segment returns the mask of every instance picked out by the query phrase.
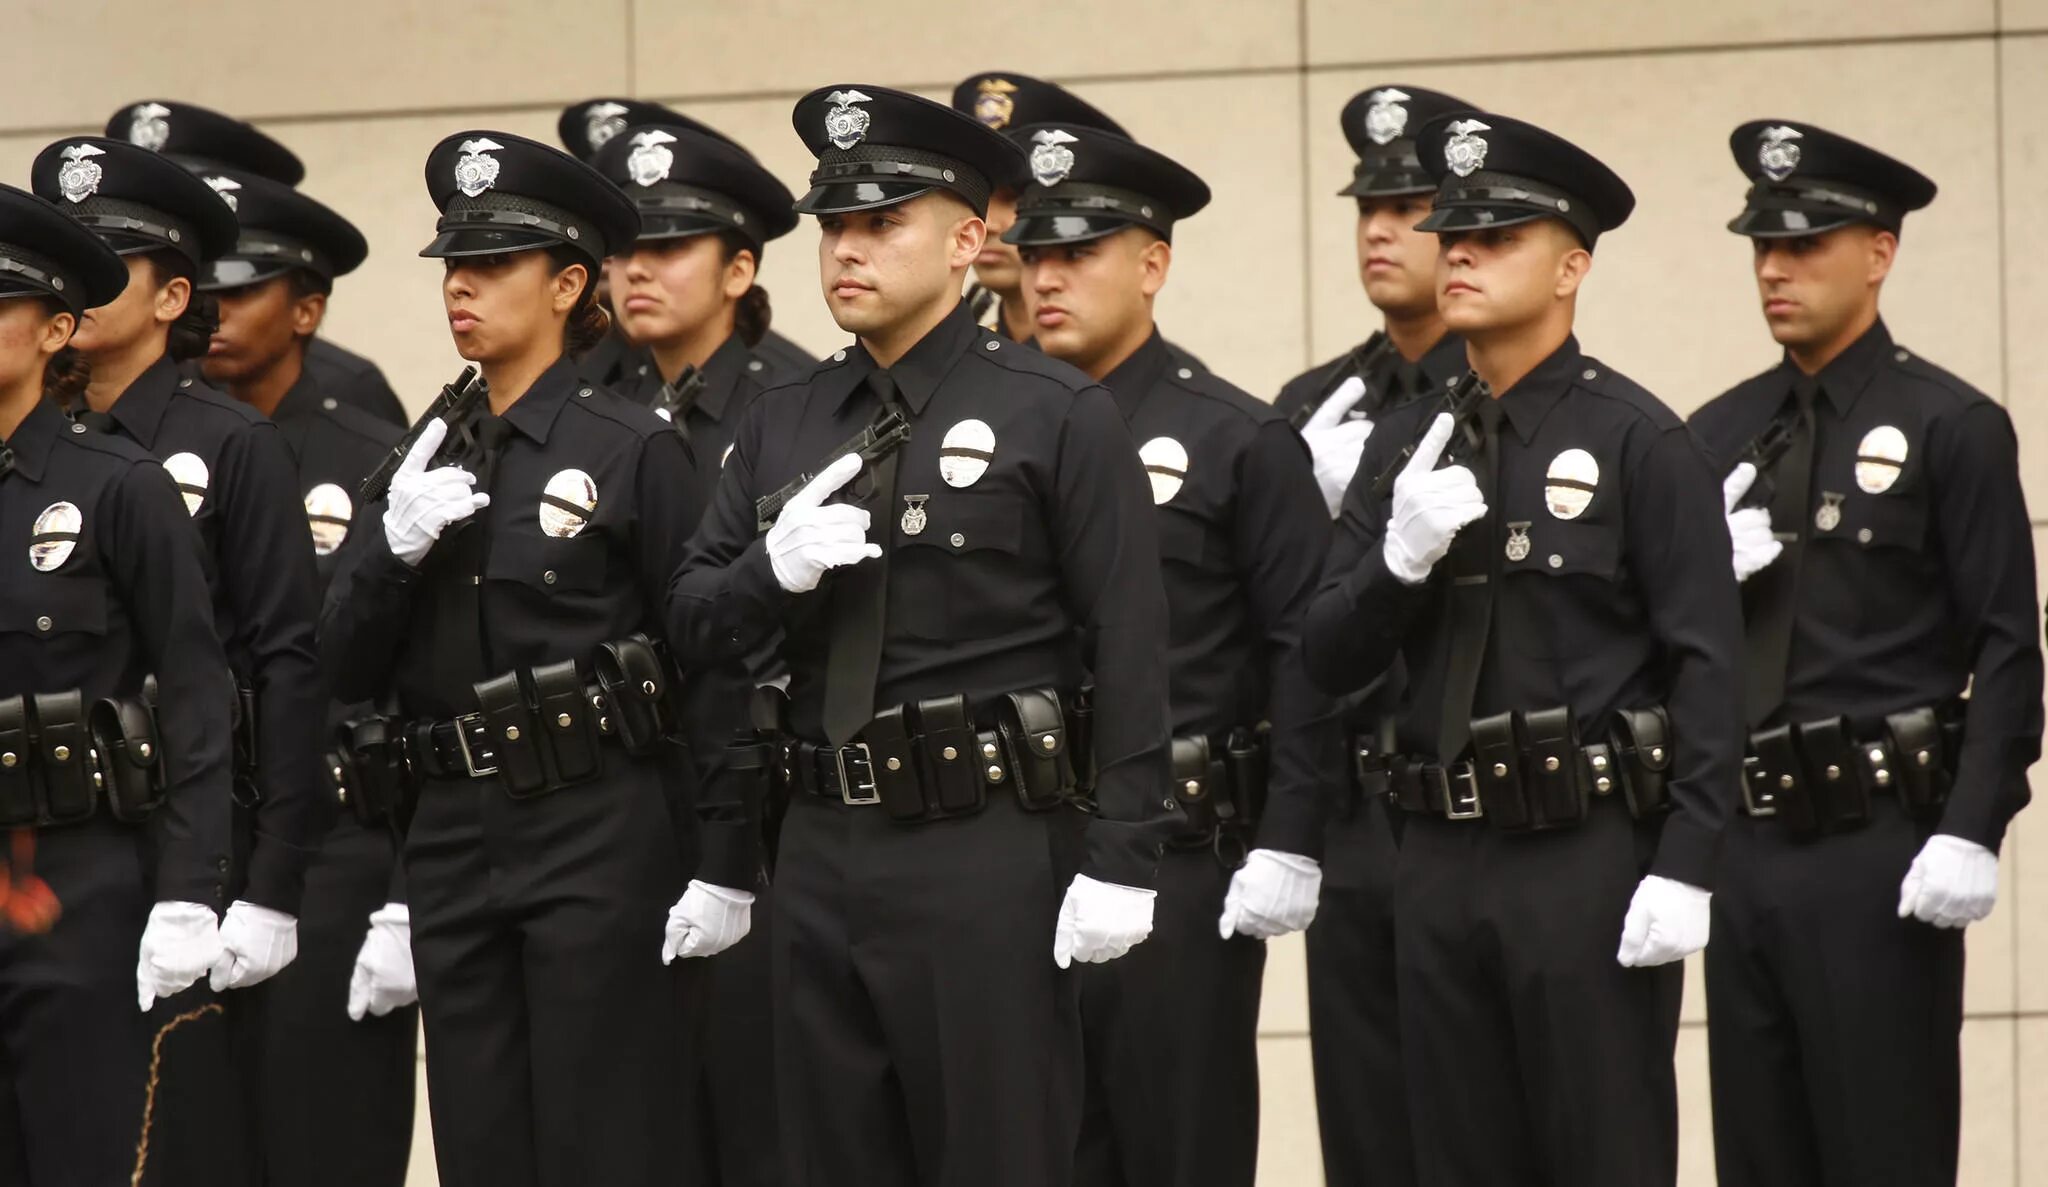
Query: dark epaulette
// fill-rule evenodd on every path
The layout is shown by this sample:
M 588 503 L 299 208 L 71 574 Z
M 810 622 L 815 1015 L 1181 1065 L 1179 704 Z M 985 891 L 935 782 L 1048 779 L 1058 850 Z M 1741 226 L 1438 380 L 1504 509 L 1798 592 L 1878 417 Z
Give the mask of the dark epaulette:
M 1582 356 L 1582 369 L 1573 379 L 1575 385 L 1585 390 L 1626 405 L 1634 409 L 1659 430 L 1682 429 L 1684 422 L 1671 408 L 1640 385 L 1591 356 Z

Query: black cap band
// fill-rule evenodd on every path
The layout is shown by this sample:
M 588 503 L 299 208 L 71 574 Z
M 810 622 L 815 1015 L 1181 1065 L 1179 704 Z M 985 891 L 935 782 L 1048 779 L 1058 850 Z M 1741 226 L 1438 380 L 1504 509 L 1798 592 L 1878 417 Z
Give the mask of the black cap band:
M 1165 202 L 1123 188 L 1080 182 L 1065 182 L 1053 187 L 1031 185 L 1019 199 L 1017 213 L 1018 219 L 1075 216 L 1094 219 L 1113 218 L 1146 226 L 1169 238 L 1174 220 Z
M 728 229 L 739 232 L 758 248 L 763 242 L 760 219 L 727 196 L 707 189 L 673 183 L 664 183 L 652 188 L 635 190 L 632 196 L 642 218 L 641 240 L 670 239 Z
M 475 198 L 458 195 L 452 199 L 437 222 L 437 232 L 444 233 L 461 231 L 530 232 L 579 249 L 596 262 L 601 262 L 605 253 L 603 235 L 594 223 L 577 217 L 558 207 L 518 195 L 490 191 Z
M 809 179 L 812 188 L 863 183 L 922 184 L 928 188 L 944 188 L 958 195 L 979 214 L 985 214 L 991 193 L 991 183 L 981 172 L 958 160 L 943 155 L 906 147 L 862 144 L 848 150 L 832 150 L 822 155 Z
M 20 284 L 55 297 L 75 313 L 83 311 L 79 303 L 85 291 L 81 281 L 47 259 L 13 244 L 0 244 L 0 283 Z
M 1353 181 L 1339 194 L 1357 197 L 1392 196 L 1432 192 L 1438 188 L 1423 169 L 1412 141 L 1396 141 L 1389 145 L 1389 152 L 1360 159 L 1354 167 Z
M 1478 171 L 1465 178 L 1445 177 L 1436 197 L 1435 210 L 1441 212 L 1469 209 L 1505 210 L 1525 214 L 1529 218 L 1553 216 L 1568 224 L 1590 248 L 1600 234 L 1599 222 L 1590 204 L 1554 188 L 1515 175 Z M 1442 229 L 1472 229 L 1458 225 L 1459 221 L 1451 217 Z M 1494 225 L 1511 225 L 1526 218 L 1497 221 Z
M 1777 217 L 1750 221 L 1779 226 L 1782 234 L 1798 234 L 1802 229 L 1794 222 L 1811 222 L 1811 231 L 1831 229 L 1849 222 L 1868 222 L 1896 233 L 1902 226 L 1904 212 L 1863 189 L 1833 180 L 1814 179 L 1777 182 L 1759 180 L 1752 185 L 1746 197 L 1746 214 L 1763 212 L 1812 216 L 1810 220 L 1785 220 Z
M 153 207 L 106 197 L 92 196 L 70 207 L 69 212 L 82 224 L 92 229 L 123 255 L 164 247 L 176 250 L 198 264 L 202 257 L 199 237 L 191 226 Z M 125 239 L 143 242 L 121 242 Z

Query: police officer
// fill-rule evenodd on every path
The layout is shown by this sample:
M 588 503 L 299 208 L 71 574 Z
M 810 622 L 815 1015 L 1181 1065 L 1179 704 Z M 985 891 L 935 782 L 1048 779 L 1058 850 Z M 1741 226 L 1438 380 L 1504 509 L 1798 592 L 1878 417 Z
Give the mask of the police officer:
M 1306 927 L 1317 910 L 1322 804 L 1342 754 L 1332 705 L 1306 681 L 1300 648 L 1299 624 L 1328 548 L 1329 522 L 1301 439 L 1270 405 L 1173 356 L 1152 320 L 1152 303 L 1169 278 L 1173 227 L 1207 205 L 1211 192 L 1198 177 L 1165 156 L 1111 132 L 1047 122 L 1011 133 L 1030 148 L 1032 175 L 1006 238 L 1019 247 L 1042 351 L 1078 367 L 1111 390 L 1151 480 L 1169 613 L 1173 785 L 1187 819 L 1161 862 L 1154 935 L 1126 958 L 1082 971 L 1082 1006 L 1090 1073 L 1077 1179 L 1084 1184 L 1251 1184 L 1255 1175 L 1258 1132 L 1257 1024 L 1266 939 Z
M 395 828 L 388 804 L 334 773 L 336 760 L 326 760 L 341 809 L 308 865 L 299 929 L 299 957 L 274 980 L 253 1055 L 260 1147 L 269 1181 L 285 1184 L 401 1184 L 406 1174 L 413 1124 L 417 1011 L 378 1001 L 380 1018 L 363 1018 L 373 1003 L 357 1001 L 350 985 L 372 916 L 394 898 Z M 363 236 L 346 220 L 309 196 L 265 177 L 223 169 L 201 168 L 200 177 L 235 206 L 240 232 L 233 248 L 211 262 L 196 288 L 218 300 L 221 318 L 201 367 L 207 379 L 274 420 L 290 449 L 323 590 L 352 525 L 358 486 L 402 435 L 387 423 L 326 393 L 306 361 L 335 279 L 356 269 L 368 254 Z M 337 729 L 369 710 L 334 705 L 327 725 Z
M 600 152 L 631 127 L 657 125 L 672 129 L 683 128 L 739 146 L 722 132 L 662 104 L 622 97 L 599 97 L 566 106 L 558 118 L 557 133 L 566 150 L 587 163 L 595 164 Z M 614 316 L 614 333 L 583 356 L 582 367 L 585 373 L 623 391 L 647 361 L 643 351 L 635 350 L 626 338 L 609 293 L 610 265 L 600 278 L 599 299 Z M 817 360 L 813 353 L 769 328 L 754 345 L 758 356 L 782 370 L 806 369 Z M 761 306 L 766 307 L 766 290 L 759 290 Z
M 1100 129 L 1127 137 L 1125 130 L 1106 114 L 1055 83 L 1010 71 L 991 71 L 968 76 L 953 89 L 952 107 L 1000 133 L 1043 122 Z M 1021 171 L 1017 177 L 998 181 L 991 194 L 987 238 L 973 268 L 974 280 L 966 295 L 979 322 L 1014 342 L 1030 344 L 1036 333 L 1017 248 L 1001 238 L 1014 222 L 1019 191 L 1031 182 L 1029 171 Z
M 426 162 L 426 184 L 442 218 L 423 255 L 446 261 L 442 293 L 456 350 L 483 370 L 484 398 L 423 419 L 383 497 L 359 512 L 382 530 L 352 533 L 329 595 L 321 641 L 340 696 L 353 700 L 395 695 L 418 797 L 404 849 L 408 912 L 389 926 L 410 933 L 428 1049 L 429 1098 L 440 1178 L 449 1185 L 660 1183 L 681 1091 L 678 977 L 656 960 L 664 912 L 686 890 L 676 813 L 688 810 L 690 771 L 667 706 L 672 679 L 660 650 L 660 598 L 696 517 L 685 447 L 668 422 L 580 377 L 572 355 L 607 331 L 592 285 L 602 258 L 630 249 L 640 225 L 632 201 L 588 166 L 534 141 L 498 131 L 468 131 L 443 139 Z M 746 934 L 749 892 L 691 883 L 713 915 L 670 920 L 693 952 L 714 953 Z
M 1328 567 L 1304 625 L 1310 672 L 1334 693 L 1361 687 L 1401 657 L 1411 677 L 1394 755 L 1368 763 L 1367 794 L 1389 794 L 1406 814 L 1395 895 L 1402 1050 L 1419 1183 L 1670 1184 L 1676 1177 L 1675 1045 L 1683 957 L 1706 944 L 1714 850 L 1740 773 L 1734 658 L 1740 626 L 1716 479 L 1686 427 L 1650 394 L 1580 350 L 1571 323 L 1598 236 L 1622 224 L 1634 204 L 1629 188 L 1601 162 L 1551 133 L 1502 115 L 1470 112 L 1433 120 L 1417 134 L 1421 163 L 1440 188 L 1422 229 L 1440 234 L 1438 300 L 1448 327 L 1464 337 L 1473 373 L 1450 394 L 1383 414 L 1345 501 Z
M 1378 416 L 1415 400 L 1435 399 L 1466 370 L 1465 342 L 1446 327 L 1436 305 L 1437 236 L 1414 227 L 1430 210 L 1437 186 L 1422 169 L 1414 136 L 1430 119 L 1471 105 L 1439 92 L 1405 84 L 1369 86 L 1347 101 L 1339 126 L 1358 158 L 1352 181 L 1339 194 L 1356 199 L 1358 271 L 1368 299 L 1383 314 L 1383 326 L 1360 345 L 1288 381 L 1274 406 L 1301 430 L 1314 458 L 1315 477 L 1333 516 L 1339 507 Z M 1326 827 L 1320 906 L 1306 937 L 1310 1033 L 1325 1179 L 1335 1187 L 1414 1182 L 1413 1158 L 1401 1072 L 1393 923 L 1394 836 L 1382 805 L 1364 800 L 1348 760 L 1337 781 Z M 1344 725 L 1356 753 L 1385 753 L 1384 732 L 1398 716 L 1403 683 L 1397 670 L 1347 702 Z
M 1018 148 L 971 118 L 903 91 L 848 84 L 818 89 L 796 103 L 794 126 L 819 163 L 796 209 L 819 217 L 821 282 L 833 317 L 858 343 L 754 402 L 670 601 L 676 637 L 703 660 L 740 655 L 785 631 L 779 650 L 789 669 L 792 799 L 781 833 L 775 905 L 778 1071 L 791 1183 L 837 1182 L 856 1166 L 866 1181 L 1042 1185 L 1069 1181 L 1079 1114 L 1081 1043 L 1071 963 L 1116 957 L 1150 932 L 1160 819 L 1179 815 L 1166 788 L 1165 609 L 1146 483 L 1112 398 L 1078 371 L 977 328 L 959 292 L 983 241 L 991 182 L 1019 168 Z M 1057 812 L 1091 757 L 1098 805 L 1072 885 L 1055 854 Z M 895 452 L 846 450 L 888 433 L 900 417 L 910 432 Z M 1089 713 L 1075 694 L 1089 671 L 1096 683 Z
M 137 1140 L 162 1137 L 145 1123 L 152 1034 L 142 1015 L 158 997 L 180 1012 L 198 1005 L 186 991 L 219 960 L 217 921 L 229 848 L 229 677 L 213 621 L 201 545 L 163 468 L 135 443 L 72 424 L 57 406 L 85 377 L 66 341 L 85 310 L 113 303 L 129 282 L 128 269 L 100 239 L 46 203 L 11 186 L 0 191 L 0 551 L 0 823 L 12 829 L 5 926 L 0 928 L 0 1036 L 5 1049 L 9 1178 L 36 1183 L 115 1183 L 152 1169 Z M 144 678 L 158 679 L 155 721 L 141 707 Z
M 1805 122 L 1761 119 L 1735 129 L 1729 144 L 1751 188 L 1729 230 L 1750 238 L 1764 319 L 1784 359 L 1699 410 L 1692 424 L 1722 472 L 1747 629 L 1745 706 L 1752 731 L 1743 806 L 1728 830 L 1707 969 L 1717 1169 L 1722 1183 L 1954 1183 L 1957 1170 L 1964 927 L 1990 914 L 1996 897 L 1997 851 L 2011 818 L 2029 799 L 2025 772 L 2040 750 L 2042 666 L 2031 532 L 2008 413 L 1969 385 L 1892 341 L 1878 308 L 1906 215 L 1931 203 L 1936 184 L 1896 158 Z M 1870 992 L 1842 992 L 1845 976 Z
M 608 141 L 593 164 L 634 200 L 642 220 L 633 248 L 607 262 L 623 334 L 647 356 L 619 389 L 672 422 L 696 460 L 693 506 L 707 506 L 746 407 L 782 376 L 773 359 L 758 352 L 771 318 L 767 295 L 754 281 L 767 243 L 788 233 L 797 223 L 790 192 L 746 151 L 722 138 L 676 124 L 632 127 Z M 701 1052 L 693 1181 L 733 1185 L 779 1183 L 780 1148 L 775 1120 L 770 953 L 766 927 L 757 924 L 745 941 L 706 965 L 703 1007 L 693 1022 Z M 751 725 L 747 707 L 755 684 L 777 673 L 718 670 L 694 673 L 685 685 L 685 722 L 701 782 L 700 811 L 726 817 L 705 827 L 744 828 L 762 809 L 725 770 L 728 744 Z M 701 880 L 747 889 L 756 894 L 758 920 L 767 880 L 758 859 L 738 869 L 697 869 Z M 710 850 L 758 856 L 749 845 L 713 845 Z
M 107 122 L 104 135 L 162 153 L 191 167 L 221 169 L 256 174 L 292 187 L 302 183 L 304 165 L 290 150 L 270 136 L 244 121 L 189 103 L 155 100 L 132 103 L 116 111 Z M 401 429 L 410 421 L 403 405 L 376 364 L 324 338 L 314 336 L 307 347 L 305 366 L 330 398 L 355 406 Z

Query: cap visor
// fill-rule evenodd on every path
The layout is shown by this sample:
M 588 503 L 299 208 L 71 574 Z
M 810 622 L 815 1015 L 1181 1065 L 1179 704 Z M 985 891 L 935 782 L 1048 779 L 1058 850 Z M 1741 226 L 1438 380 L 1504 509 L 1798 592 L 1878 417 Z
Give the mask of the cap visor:
M 641 228 L 635 242 L 682 239 L 730 229 L 745 234 L 747 229 L 724 221 L 687 215 L 665 214 L 643 210 Z
M 1512 226 L 1556 216 L 1555 212 L 1533 210 L 1525 207 L 1497 205 L 1474 206 L 1470 205 L 1448 206 L 1438 205 L 1411 229 L 1430 232 L 1462 231 Z
M 1747 209 L 1728 223 L 1727 229 L 1736 234 L 1755 239 L 1790 238 L 1816 234 L 1840 228 L 1859 221 L 1850 214 L 1815 213 L 1793 210 L 1771 209 Z
M 817 215 L 855 212 L 898 204 L 930 192 L 937 187 L 920 183 L 873 181 L 836 181 L 815 186 L 795 203 L 794 209 L 799 213 Z
M 221 259 L 212 261 L 205 267 L 203 277 L 196 286 L 201 292 L 218 292 L 255 285 L 287 273 L 294 266 L 274 259 Z
M 1084 242 L 1102 238 L 1132 226 L 1142 225 L 1130 220 L 1090 215 L 1041 215 L 1021 216 L 1001 237 L 1003 242 L 1017 246 L 1051 246 Z
M 528 230 L 517 231 L 456 228 L 443 231 L 418 254 L 423 257 L 434 258 L 469 257 L 512 253 L 549 247 L 568 242 L 552 236 Z

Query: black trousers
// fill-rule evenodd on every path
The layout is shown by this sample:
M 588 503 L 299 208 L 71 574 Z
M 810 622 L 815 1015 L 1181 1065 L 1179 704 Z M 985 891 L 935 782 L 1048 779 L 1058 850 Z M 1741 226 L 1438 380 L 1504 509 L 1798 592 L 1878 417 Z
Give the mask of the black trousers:
M 1108 963 L 1081 965 L 1081 1008 L 1086 1045 L 1087 1077 L 1084 1116 L 1075 1176 L 1078 1187 L 1250 1187 L 1255 1179 L 1259 1126 L 1257 1030 L 1266 943 L 1241 935 L 1222 940 L 1216 930 L 1232 872 L 1207 848 L 1165 853 L 1159 867 L 1152 934 L 1127 954 Z
M 1635 825 L 1620 804 L 1602 800 L 1579 827 L 1533 834 L 1504 834 L 1483 821 L 1456 822 L 1421 816 L 1407 818 L 1399 852 L 1395 918 L 1402 1049 L 1419 1183 L 1429 1187 L 1653 1187 L 1675 1183 L 1677 1118 L 1674 1059 L 1682 981 L 1679 963 L 1648 970 L 1623 969 L 1615 959 L 1627 906 L 1651 854 L 1655 833 Z
M 1064 886 L 1055 876 L 1057 815 L 1028 815 L 998 796 L 978 816 L 907 827 L 893 824 L 878 806 L 852 807 L 799 794 L 782 827 L 774 908 L 775 1041 L 787 1183 L 795 1187 L 1058 1187 L 1069 1182 L 1079 1121 L 1082 1069 L 1076 980 L 1052 964 L 1054 925 Z
M 1397 851 L 1384 807 L 1355 797 L 1332 818 L 1326 830 L 1322 888 L 1316 917 L 1306 934 L 1307 980 L 1311 1049 L 1325 1179 L 1329 1187 L 1412 1187 L 1416 1178 L 1403 1075 L 1397 987 L 1394 914 Z
M 689 986 L 693 1060 L 690 1150 L 676 1152 L 693 1167 L 683 1182 L 708 1187 L 774 1187 L 784 1181 L 775 1092 L 773 1022 L 773 894 L 764 878 L 756 883 L 749 936 L 717 956 L 681 962 Z
M 424 1023 L 429 1101 L 440 1180 L 444 1187 L 626 1187 L 670 1183 L 674 1131 L 685 1106 L 682 977 L 659 961 L 666 912 L 684 887 L 665 781 L 675 772 L 607 748 L 600 779 L 531 799 L 513 800 L 495 780 L 431 781 L 424 787 L 404 851 L 415 961 Z
M 1874 820 L 1861 830 L 1801 843 L 1770 821 L 1738 816 L 1727 829 L 1714 903 L 1707 972 L 1716 1162 L 1722 1187 L 1926 1187 L 1955 1184 L 1958 1160 L 1964 933 L 1897 918 L 1898 888 L 1928 831 L 1888 800 L 1873 806 Z

